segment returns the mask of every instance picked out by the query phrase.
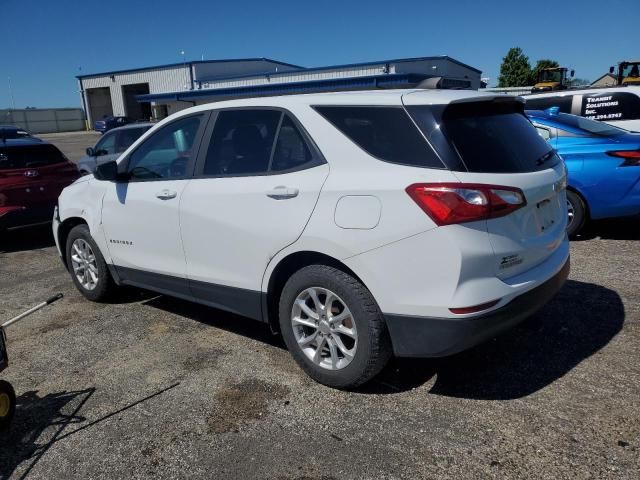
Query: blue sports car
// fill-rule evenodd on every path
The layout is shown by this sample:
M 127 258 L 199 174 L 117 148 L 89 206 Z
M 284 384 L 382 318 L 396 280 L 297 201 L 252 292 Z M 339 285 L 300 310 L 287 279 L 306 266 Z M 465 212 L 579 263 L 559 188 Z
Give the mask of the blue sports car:
M 568 172 L 568 232 L 570 236 L 578 233 L 588 220 L 627 216 L 640 215 L 640 133 L 632 132 L 615 127 L 605 123 L 559 112 L 556 106 L 543 111 L 526 111 L 528 116 L 542 137 L 549 141 L 563 158 Z

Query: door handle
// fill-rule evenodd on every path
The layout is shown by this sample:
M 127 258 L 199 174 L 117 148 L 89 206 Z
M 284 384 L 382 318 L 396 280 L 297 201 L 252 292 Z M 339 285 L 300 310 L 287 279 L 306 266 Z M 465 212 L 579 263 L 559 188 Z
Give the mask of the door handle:
M 156 197 L 159 199 L 163 200 L 167 200 L 175 198 L 177 196 L 177 192 L 168 190 L 169 189 L 165 189 L 161 191 L 156 193 Z
M 296 197 L 300 191 L 296 188 L 289 188 L 285 186 L 277 186 L 271 190 L 266 193 L 268 197 L 279 200 L 284 199 L 288 199 Z

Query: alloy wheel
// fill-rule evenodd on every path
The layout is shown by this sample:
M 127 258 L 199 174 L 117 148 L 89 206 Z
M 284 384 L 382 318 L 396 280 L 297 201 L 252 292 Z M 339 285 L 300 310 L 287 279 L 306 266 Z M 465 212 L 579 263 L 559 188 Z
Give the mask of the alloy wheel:
M 98 283 L 98 269 L 95 255 L 91 247 L 87 241 L 81 238 L 77 238 L 73 243 L 71 249 L 71 258 L 73 270 L 77 280 L 86 290 L 91 290 L 95 289 Z
M 336 294 L 330 290 L 320 287 L 311 287 L 304 290 L 297 296 L 292 308 L 291 319 L 294 335 L 298 345 L 306 356 L 315 364 L 328 370 L 340 370 L 350 364 L 356 353 L 358 336 L 355 321 L 346 303 Z
M 568 218 L 567 223 L 567 228 L 571 225 L 574 220 L 575 214 L 575 209 L 571 201 L 567 200 L 567 214 Z

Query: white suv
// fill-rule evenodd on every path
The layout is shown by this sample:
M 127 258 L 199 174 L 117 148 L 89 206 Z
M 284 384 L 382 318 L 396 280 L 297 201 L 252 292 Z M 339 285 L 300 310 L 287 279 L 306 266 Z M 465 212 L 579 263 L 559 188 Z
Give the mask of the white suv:
M 389 90 L 246 99 L 196 106 L 171 116 L 148 131 L 114 162 L 98 166 L 95 176 L 83 177 L 62 192 L 53 228 L 57 246 L 77 288 L 90 300 L 101 301 L 122 285 L 131 285 L 198 302 L 264 322 L 281 332 L 293 357 L 313 379 L 336 388 L 350 388 L 366 382 L 381 370 L 391 356 L 443 356 L 463 350 L 524 319 L 546 303 L 568 277 L 569 246 L 565 232 L 566 222 L 565 171 L 561 160 L 524 116 L 522 99 L 463 91 L 418 90 Z

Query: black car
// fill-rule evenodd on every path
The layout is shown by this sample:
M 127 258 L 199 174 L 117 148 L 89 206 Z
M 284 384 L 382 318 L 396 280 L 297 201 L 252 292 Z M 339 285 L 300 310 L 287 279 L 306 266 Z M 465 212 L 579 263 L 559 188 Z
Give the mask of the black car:
M 34 138 L 36 137 L 31 137 L 30 133 L 23 129 L 19 127 L 12 125 L 0 125 L 0 142 L 3 139 L 9 139 L 30 138 Z

